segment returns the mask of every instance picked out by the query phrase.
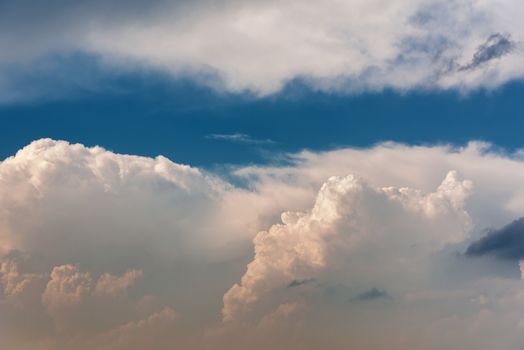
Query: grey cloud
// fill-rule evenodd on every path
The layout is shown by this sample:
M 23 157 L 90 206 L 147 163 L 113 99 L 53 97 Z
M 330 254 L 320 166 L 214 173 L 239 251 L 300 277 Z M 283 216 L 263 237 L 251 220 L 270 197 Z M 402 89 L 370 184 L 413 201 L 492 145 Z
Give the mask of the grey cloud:
M 466 251 L 466 256 L 491 256 L 502 259 L 520 259 L 524 257 L 524 217 L 522 217 L 497 230 L 492 230 L 484 237 L 470 244 Z
M 478 47 L 470 63 L 464 66 L 460 67 L 459 71 L 469 70 L 474 69 L 487 62 L 501 57 L 511 52 L 515 45 L 508 34 L 495 33 L 495 34 L 490 35 L 486 41 Z
M 350 299 L 351 302 L 366 301 L 381 299 L 387 299 L 391 298 L 389 294 L 384 290 L 380 289 L 374 287 L 355 296 Z
M 302 285 L 307 284 L 314 281 L 316 279 L 312 278 L 309 278 L 305 279 L 297 279 L 293 280 L 288 284 L 288 288 L 290 288 L 297 287 Z

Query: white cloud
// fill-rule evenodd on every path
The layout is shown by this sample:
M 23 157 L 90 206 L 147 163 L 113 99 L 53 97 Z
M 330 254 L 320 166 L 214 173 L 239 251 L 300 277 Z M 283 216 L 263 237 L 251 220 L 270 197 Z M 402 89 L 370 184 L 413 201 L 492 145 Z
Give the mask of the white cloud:
M 234 170 L 247 186 L 242 190 L 212 174 L 159 157 L 151 158 L 116 154 L 101 148 L 45 139 L 34 142 L 0 165 L 0 347 L 28 350 L 170 348 L 174 346 L 195 349 L 317 349 L 328 343 L 335 350 L 349 347 L 434 350 L 444 348 L 489 349 L 497 344 L 503 350 L 519 350 L 522 340 L 523 290 L 519 262 L 459 256 L 469 243 L 485 233 L 485 229 L 503 226 L 524 213 L 524 162 L 519 153 L 511 155 L 496 152 L 486 144 L 472 143 L 464 147 L 382 144 L 370 149 L 344 149 L 321 153 L 304 152 L 290 156 L 291 165 L 276 167 L 245 167 Z M 357 302 L 351 301 L 373 289 L 389 296 Z
M 457 88 L 466 90 L 481 87 L 493 88 L 513 79 L 522 79 L 524 71 L 521 42 L 524 34 L 521 24 L 522 2 L 515 0 L 454 1 L 434 0 L 388 0 L 270 1 L 197 1 L 186 3 L 179 1 L 134 1 L 132 5 L 116 0 L 106 4 L 92 0 L 81 4 L 53 1 L 44 7 L 37 2 L 21 4 L 8 0 L 0 17 L 0 48 L 5 54 L 0 62 L 6 67 L 2 74 L 9 85 L 9 77 L 5 73 L 16 62 L 30 62 L 57 52 L 81 51 L 96 55 L 106 66 L 136 69 L 143 66 L 167 72 L 175 76 L 189 76 L 202 83 L 235 92 L 248 90 L 260 95 L 277 92 L 288 82 L 299 77 L 315 88 L 328 91 L 357 92 L 364 90 L 379 90 L 390 87 L 403 91 L 422 88 L 439 89 Z M 486 50 L 493 34 L 509 38 L 514 49 Z M 35 16 L 38 8 L 46 16 Z
M 94 254 L 135 257 L 146 250 L 171 256 L 182 255 L 196 240 L 188 240 L 188 233 L 205 241 L 209 249 L 214 249 L 228 242 L 235 234 L 243 234 L 244 227 L 230 228 L 231 236 L 215 237 L 214 231 L 220 223 L 215 220 L 229 185 L 215 177 L 201 173 L 198 169 L 173 163 L 161 156 L 154 159 L 134 156 L 117 155 L 98 147 L 91 148 L 48 140 L 40 140 L 23 149 L 14 157 L 6 159 L 0 166 L 0 176 L 2 180 L 0 206 L 0 250 L 5 253 L 11 250 L 26 251 L 39 251 L 49 267 L 74 259 L 81 261 L 90 258 Z M 202 219 L 202 225 L 197 229 L 193 226 L 194 220 Z M 74 241 L 79 245 L 71 246 L 69 241 Z M 55 220 L 56 215 L 63 219 Z
M 446 244 L 462 242 L 467 238 L 469 227 L 469 218 L 463 207 L 466 196 L 471 189 L 471 182 L 458 180 L 456 173 L 450 172 L 436 192 L 426 195 L 408 188 L 371 188 L 360 179 L 351 176 L 330 178 L 322 187 L 311 210 L 307 212 L 287 212 L 282 215 L 282 224 L 272 226 L 269 230 L 259 233 L 255 239 L 255 258 L 250 264 L 240 283 L 233 286 L 224 296 L 223 318 L 227 321 L 236 320 L 255 308 L 254 303 L 263 304 L 262 311 L 269 307 L 264 302 L 273 291 L 288 285 L 294 279 L 317 278 L 323 270 L 336 267 L 340 283 L 352 284 L 354 278 L 359 284 L 368 279 L 370 283 L 382 283 L 390 287 L 389 279 L 397 280 L 401 273 L 410 273 L 412 280 L 418 280 L 419 268 L 426 265 L 431 253 L 440 249 Z M 379 268 L 368 268 L 372 263 Z M 343 280 L 345 275 L 350 280 Z

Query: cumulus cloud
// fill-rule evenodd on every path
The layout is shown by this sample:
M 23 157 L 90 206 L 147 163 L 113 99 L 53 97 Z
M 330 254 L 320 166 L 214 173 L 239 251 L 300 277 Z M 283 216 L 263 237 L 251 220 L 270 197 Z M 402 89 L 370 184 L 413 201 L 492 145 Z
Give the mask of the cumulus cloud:
M 225 0 L 217 2 L 168 0 L 131 2 L 118 0 L 107 2 L 92 0 L 75 3 L 55 0 L 43 5 L 36 1 L 10 1 L 3 1 L 0 17 L 1 83 L 7 88 L 17 79 L 9 74 L 16 67 L 27 73 L 42 58 L 74 52 L 83 52 L 99 58 L 102 66 L 132 71 L 143 67 L 166 72 L 173 76 L 188 76 L 200 83 L 233 92 L 250 91 L 261 96 L 277 92 L 288 82 L 299 79 L 316 89 L 328 91 L 353 92 L 391 88 L 406 90 L 417 88 L 433 89 L 494 87 L 514 79 L 521 79 L 523 74 L 522 51 L 519 47 L 524 33 L 520 24 L 521 2 L 516 0 L 488 1 L 399 0 L 303 1 L 247 1 Z
M 102 315 L 111 312 L 118 312 L 120 307 L 125 308 L 130 307 L 127 299 L 127 290 L 143 275 L 141 270 L 130 270 L 120 277 L 105 273 L 95 282 L 89 272 L 82 272 L 78 266 L 68 264 L 54 267 L 50 275 L 50 279 L 42 295 L 42 303 L 60 331 L 68 331 L 75 327 L 87 330 L 90 322 L 105 323 L 116 315 Z M 102 305 L 106 310 L 96 310 Z M 78 325 L 79 320 L 85 324 Z
M 23 297 L 24 293 L 31 293 L 33 289 L 38 288 L 36 285 L 41 284 L 44 276 L 32 273 L 21 273 L 17 264 L 11 260 L 7 260 L 0 263 L 0 279 L 2 283 L 3 291 L 4 296 L 10 299 Z
M 163 157 L 149 158 L 115 154 L 99 147 L 88 148 L 82 145 L 44 139 L 33 143 L 0 163 L 0 256 L 5 257 L 1 269 L 2 292 L 8 311 L 1 311 L 5 321 L 15 325 L 14 304 L 23 305 L 29 314 L 18 313 L 20 318 L 33 318 L 37 324 L 28 328 L 42 332 L 54 326 L 66 335 L 80 331 L 100 332 L 156 310 L 159 306 L 171 304 L 174 300 L 182 300 L 190 294 L 211 300 L 213 294 L 225 290 L 233 280 L 230 276 L 235 269 L 235 263 L 242 260 L 252 234 L 258 230 L 260 210 L 246 205 L 250 198 L 241 199 L 243 190 L 236 189 L 217 177 L 188 166 L 174 163 Z M 196 317 L 207 319 L 213 312 L 208 303 L 193 301 L 179 306 L 182 311 L 201 309 Z M 136 284 L 145 275 L 146 283 L 137 287 L 145 299 L 138 304 L 126 298 L 127 291 Z M 206 286 L 211 275 L 224 277 L 212 286 Z M 207 264 L 217 264 L 221 269 L 208 269 Z M 152 302 L 147 295 L 159 295 Z M 146 310 L 138 315 L 136 309 Z
M 160 320 L 167 317 L 172 322 L 174 313 L 172 309 L 166 307 L 147 316 L 142 315 L 159 306 L 151 304 L 150 295 L 131 299 L 126 291 L 143 275 L 140 270 L 131 270 L 120 276 L 114 276 L 106 272 L 95 280 L 90 272 L 82 271 L 79 266 L 69 264 L 54 267 L 50 273 L 36 274 L 19 272 L 20 268 L 19 263 L 8 259 L 2 263 L 0 274 L 4 294 L 0 301 L 0 309 L 3 313 L 1 318 L 7 317 L 8 331 L 13 331 L 19 338 L 16 346 L 21 348 L 38 346 L 43 349 L 60 349 L 70 346 L 81 349 L 87 348 L 93 344 L 92 338 L 96 340 L 96 349 L 115 349 L 124 346 L 131 349 L 136 347 L 121 344 L 123 337 L 133 337 L 137 340 L 147 341 L 148 337 L 153 337 L 159 329 L 149 332 L 147 325 L 153 322 L 160 329 Z M 38 335 L 42 338 L 34 338 L 32 326 L 49 333 Z M 120 334 L 109 341 L 105 333 Z M 59 337 L 50 337 L 50 334 L 59 334 Z M 36 278 L 39 283 L 33 283 Z M 138 321 L 129 321 L 130 318 Z M 150 304 L 148 308 L 145 304 Z
M 334 265 L 341 265 L 339 274 L 348 276 L 350 284 L 352 278 L 358 278 L 360 283 L 367 279 L 378 282 L 389 281 L 391 274 L 396 279 L 401 271 L 414 275 L 418 274 L 417 268 L 424 264 L 431 253 L 446 244 L 461 242 L 467 238 L 469 227 L 469 218 L 463 207 L 464 201 L 472 186 L 471 182 L 459 180 L 456 173 L 450 172 L 437 191 L 426 195 L 408 188 L 372 188 L 361 179 L 353 176 L 330 178 L 322 187 L 310 212 L 287 212 L 282 215 L 282 224 L 272 226 L 268 231 L 259 233 L 255 239 L 255 258 L 250 264 L 240 283 L 233 286 L 224 296 L 223 318 L 227 321 L 243 318 L 259 305 L 264 310 L 268 308 L 265 299 L 291 279 L 303 279 L 311 275 L 315 276 Z M 381 267 L 376 271 L 368 267 L 371 262 Z M 406 242 L 417 245 L 416 251 L 406 246 Z M 394 259 L 398 255 L 404 255 L 405 259 L 398 261 Z
M 344 149 L 320 153 L 304 152 L 289 156 L 290 162 L 283 166 L 234 168 L 229 176 L 241 177 L 244 188 L 238 188 L 213 174 L 160 157 L 151 158 L 117 154 L 101 148 L 45 139 L 36 141 L 0 163 L 0 348 L 57 350 L 164 349 L 175 347 L 197 349 L 317 349 L 329 343 L 332 349 L 361 348 L 376 350 L 414 348 L 424 350 L 448 348 L 518 350 L 524 340 L 521 329 L 524 305 L 521 256 L 509 259 L 471 259 L 461 253 L 484 239 L 486 228 L 503 227 L 487 235 L 508 230 L 507 224 L 524 213 L 524 179 L 524 162 L 520 153 L 503 154 L 480 142 L 461 146 L 410 146 L 388 143 L 368 149 Z M 379 300 L 389 296 L 388 302 L 347 302 L 359 300 Z M 490 252 L 506 257 L 503 249 Z
M 187 231 L 195 237 L 207 238 L 210 250 L 227 243 L 228 237 L 217 237 L 212 234 L 217 227 L 213 221 L 229 185 L 215 177 L 201 173 L 198 169 L 174 163 L 160 156 L 155 159 L 114 154 L 98 147 L 92 148 L 49 140 L 42 140 L 32 144 L 1 163 L 0 172 L 2 178 L 0 224 L 0 250 L 5 253 L 11 251 L 40 251 L 42 262 L 50 267 L 73 259 L 81 263 L 97 254 L 103 257 L 139 257 L 146 250 L 176 256 L 183 253 L 186 246 L 195 242 L 187 239 Z M 207 218 L 199 229 L 192 226 L 191 218 Z M 64 220 L 53 220 L 54 213 L 60 215 Z M 76 240 L 77 246 L 68 246 L 70 240 Z M 143 216 L 149 217 L 146 221 L 136 219 Z M 240 233 L 232 227 L 231 234 Z M 157 245 L 161 236 L 164 243 Z M 28 221 L 28 214 L 33 218 Z

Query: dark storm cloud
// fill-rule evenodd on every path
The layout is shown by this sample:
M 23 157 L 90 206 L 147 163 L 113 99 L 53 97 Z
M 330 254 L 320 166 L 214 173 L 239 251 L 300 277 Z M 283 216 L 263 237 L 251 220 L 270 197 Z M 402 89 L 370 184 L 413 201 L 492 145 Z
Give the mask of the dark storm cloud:
M 464 66 L 459 69 L 461 71 L 474 69 L 483 64 L 489 61 L 494 59 L 499 58 L 509 53 L 513 50 L 515 44 L 514 43 L 507 34 L 495 33 L 490 36 L 483 44 L 478 47 L 470 63 Z
M 390 297 L 388 293 L 384 290 L 376 288 L 372 288 L 350 299 L 351 302 L 366 301 L 380 299 L 389 299 Z
M 465 254 L 467 256 L 483 256 L 487 255 L 502 259 L 520 259 L 524 257 L 524 216 L 513 222 L 497 230 L 490 231 L 486 236 L 471 244 L 468 247 Z

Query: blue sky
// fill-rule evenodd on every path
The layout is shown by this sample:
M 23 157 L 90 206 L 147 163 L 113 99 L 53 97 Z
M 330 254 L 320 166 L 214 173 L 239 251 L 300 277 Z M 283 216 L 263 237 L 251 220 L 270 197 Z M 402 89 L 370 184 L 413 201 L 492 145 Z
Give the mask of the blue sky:
M 80 91 L 57 99 L 42 99 L 26 102 L 0 105 L 0 117 L 3 123 L 0 136 L 0 157 L 5 158 L 33 140 L 46 137 L 91 145 L 100 145 L 116 152 L 151 156 L 164 155 L 175 161 L 205 167 L 221 164 L 263 163 L 274 162 L 276 154 L 304 150 L 321 151 L 349 146 L 368 147 L 380 142 L 391 141 L 412 144 L 433 144 L 446 143 L 462 145 L 472 140 L 487 141 L 511 151 L 524 146 L 520 131 L 524 125 L 522 100 L 524 84 L 518 81 L 508 83 L 494 90 L 479 89 L 465 94 L 457 91 L 416 91 L 400 92 L 392 90 L 360 94 L 331 93 L 315 91 L 299 81 L 288 84 L 284 90 L 267 97 L 259 98 L 248 93 L 238 94 L 216 91 L 199 85 L 188 79 L 171 79 L 152 73 L 97 78 L 106 84 L 103 92 Z M 253 140 L 240 140 L 211 137 L 217 135 L 243 134 Z M 69 70 L 73 73 L 84 68 L 81 61 Z

